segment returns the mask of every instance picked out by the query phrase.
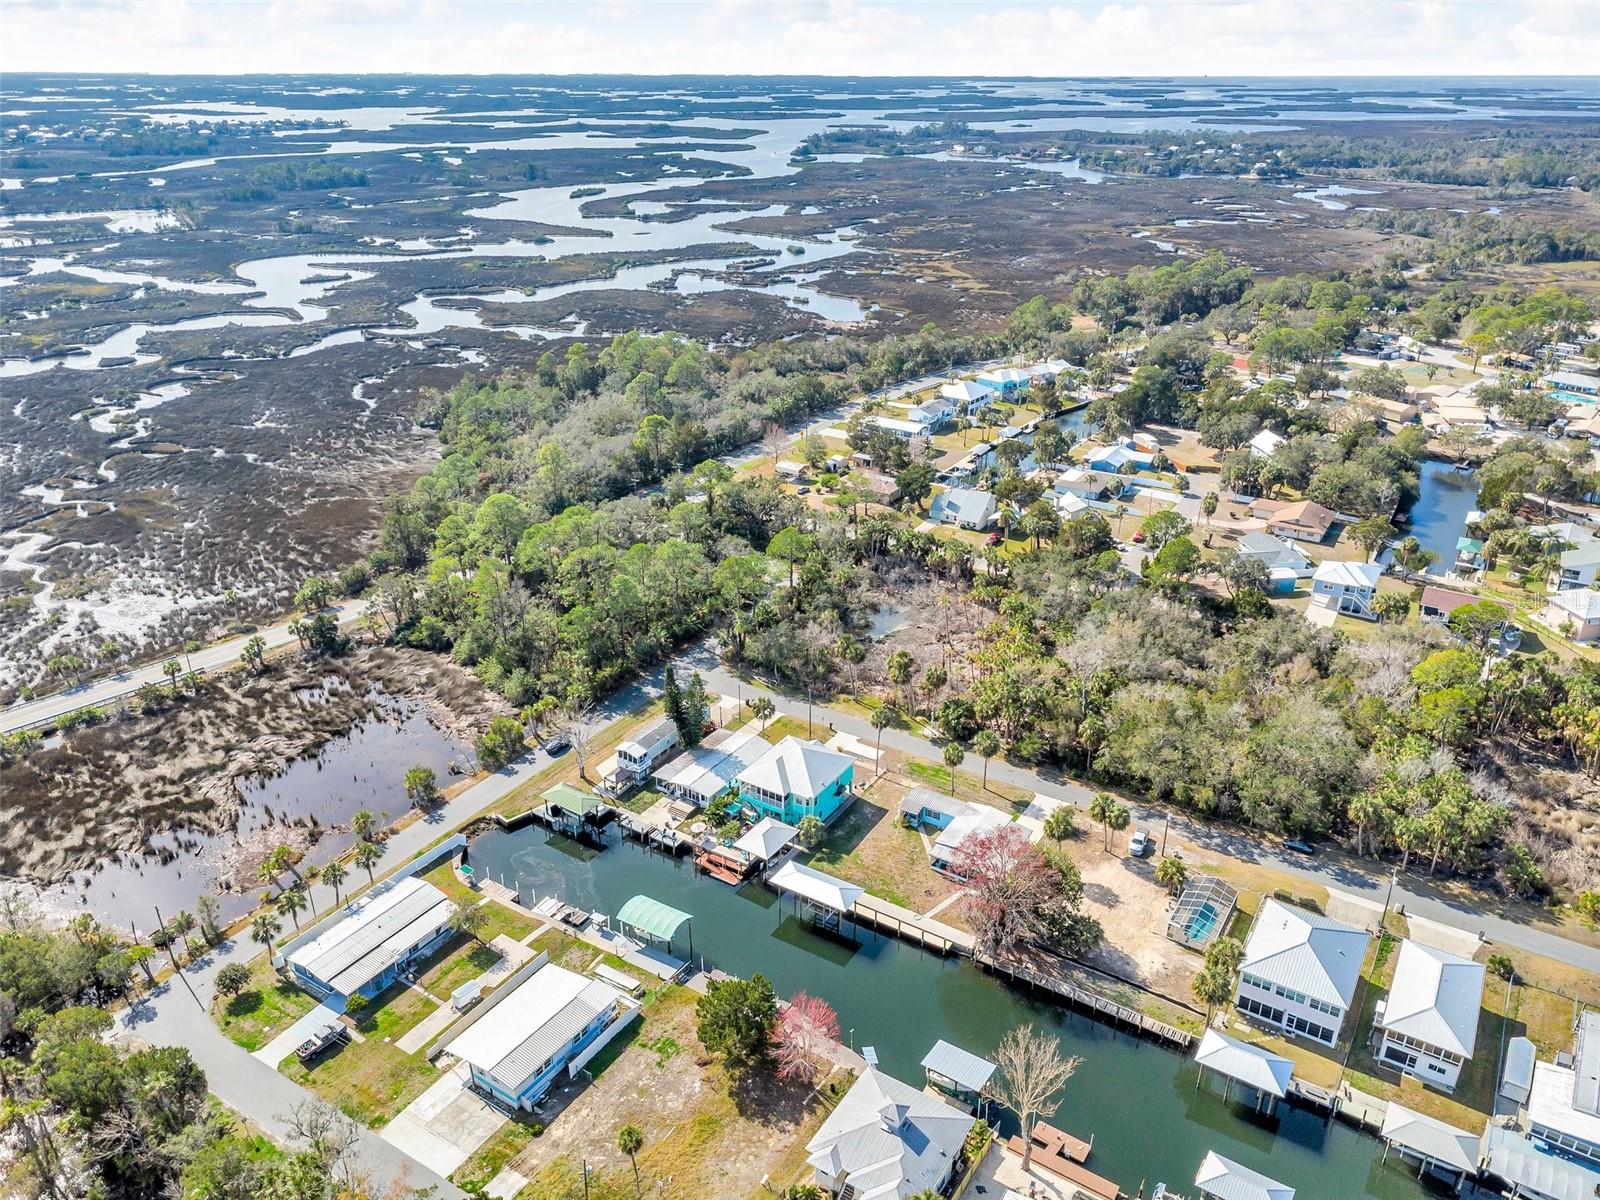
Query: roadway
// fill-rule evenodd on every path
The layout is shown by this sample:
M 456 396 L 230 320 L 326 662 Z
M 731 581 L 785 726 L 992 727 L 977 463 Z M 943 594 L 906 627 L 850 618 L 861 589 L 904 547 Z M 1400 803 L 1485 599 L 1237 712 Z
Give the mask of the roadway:
M 59 716 L 87 707 L 109 704 L 132 694 L 146 683 L 166 683 L 166 677 L 162 669 L 164 658 L 37 699 L 14 704 L 0 711 L 0 733 L 52 725 Z M 265 642 L 268 652 L 296 641 L 289 627 L 297 617 L 288 617 L 256 631 L 211 644 L 190 654 L 178 653 L 167 657 L 175 658 L 188 669 L 205 674 L 237 664 L 248 638 L 259 634 Z M 345 600 L 330 606 L 342 626 L 347 626 L 359 618 L 366 606 L 359 600 Z

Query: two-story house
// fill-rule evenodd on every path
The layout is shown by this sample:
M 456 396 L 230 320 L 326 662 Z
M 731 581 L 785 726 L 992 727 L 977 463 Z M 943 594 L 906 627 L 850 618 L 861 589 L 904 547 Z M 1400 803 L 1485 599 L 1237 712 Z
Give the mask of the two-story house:
M 1312 607 L 1367 620 L 1376 620 L 1377 615 L 1373 606 L 1382 567 L 1374 563 L 1327 560 L 1318 565 L 1312 575 Z
M 1472 1057 L 1475 1047 L 1485 975 L 1484 966 L 1457 955 L 1407 939 L 1401 944 L 1389 992 L 1377 1014 L 1376 1025 L 1381 1037 L 1379 1060 L 1442 1090 L 1454 1090 L 1464 1063 Z
M 1239 1012 L 1292 1034 L 1334 1046 L 1354 999 L 1369 938 L 1368 933 L 1315 913 L 1270 898 L 1264 901 L 1246 942 L 1234 1003 Z
M 757 819 L 768 816 L 796 828 L 805 817 L 814 816 L 826 823 L 849 802 L 853 780 L 853 761 L 849 756 L 826 749 L 821 743 L 787 736 L 737 777 L 740 798 Z

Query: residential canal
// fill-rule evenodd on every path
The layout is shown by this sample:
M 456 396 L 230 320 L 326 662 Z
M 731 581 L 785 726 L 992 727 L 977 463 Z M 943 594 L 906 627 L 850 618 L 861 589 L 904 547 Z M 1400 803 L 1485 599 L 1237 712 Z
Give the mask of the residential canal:
M 479 874 L 520 889 L 525 900 L 554 894 L 567 903 L 613 914 L 634 894 L 644 893 L 693 914 L 693 951 L 716 967 L 744 977 L 761 971 L 785 998 L 802 989 L 828 1000 L 856 1048 L 873 1045 L 885 1070 L 909 1082 L 921 1082 L 920 1059 L 941 1036 L 976 1053 L 990 1054 L 1007 1029 L 1026 1021 L 1057 1030 L 1065 1052 L 1084 1057 L 1054 1123 L 1095 1143 L 1090 1168 L 1117 1181 L 1131 1197 L 1161 1181 L 1186 1196 L 1204 1153 L 1210 1148 L 1297 1188 L 1298 1200 L 1411 1200 L 1429 1194 L 1403 1166 L 1381 1164 L 1379 1142 L 1308 1111 L 1284 1107 L 1279 1120 L 1263 1121 L 1223 1099 L 1215 1078 L 1197 1092 L 1193 1059 L 1098 1023 L 1053 1002 L 1007 986 L 963 960 L 943 959 L 884 935 L 863 932 L 860 946 L 824 938 L 794 918 L 789 904 L 756 885 L 736 891 L 696 873 L 690 864 L 621 841 L 600 854 L 533 826 L 514 832 L 491 830 L 472 841 L 469 857 Z
M 1476 508 L 1478 490 L 1475 472 L 1462 473 L 1457 471 L 1453 463 L 1427 458 L 1419 466 L 1418 498 L 1408 514 L 1399 536 L 1415 536 L 1423 548 L 1435 552 L 1439 559 L 1429 571 L 1442 575 L 1450 569 L 1455 559 L 1457 541 L 1465 532 L 1468 514 Z M 1378 559 L 1382 562 L 1388 562 L 1392 554 L 1386 550 Z

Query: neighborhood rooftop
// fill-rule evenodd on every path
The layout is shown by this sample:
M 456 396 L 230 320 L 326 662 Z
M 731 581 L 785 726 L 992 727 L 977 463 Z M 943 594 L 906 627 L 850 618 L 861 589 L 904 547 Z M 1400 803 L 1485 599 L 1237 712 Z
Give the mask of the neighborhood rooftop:
M 972 1053 L 943 1040 L 938 1040 L 921 1062 L 925 1070 L 949 1080 L 960 1087 L 973 1092 L 981 1092 L 997 1068 L 995 1064 Z
M 974 1119 L 949 1105 L 870 1066 L 859 1077 L 808 1144 L 808 1162 L 821 1174 L 849 1185 L 854 1200 L 897 1200 L 940 1188 L 956 1162 Z
M 343 915 L 313 940 L 290 953 L 289 961 L 342 996 L 352 994 L 449 924 L 452 908 L 450 899 L 442 890 L 422 879 L 410 876 L 380 885 L 342 910 Z
M 818 742 L 803 740 L 791 735 L 784 738 L 753 764 L 739 773 L 739 782 L 779 796 L 818 797 L 854 762 L 847 756 L 827 749 Z
M 703 743 L 672 760 L 656 772 L 655 777 L 663 786 L 707 800 L 714 798 L 730 786 L 739 773 L 755 763 L 769 748 L 769 744 L 754 730 L 719 731 Z
M 1485 972 L 1484 966 L 1448 952 L 1409 939 L 1402 942 L 1381 1023 L 1385 1029 L 1468 1058 L 1474 1053 Z
M 1329 1004 L 1347 1008 L 1352 1002 L 1368 940 L 1366 933 L 1316 913 L 1269 898 L 1264 901 L 1247 940 L 1242 969 Z
M 1381 1128 L 1381 1137 L 1420 1156 L 1458 1171 L 1473 1172 L 1477 1171 L 1479 1136 L 1390 1101 Z
M 1195 1180 L 1196 1187 L 1204 1194 L 1220 1200 L 1293 1200 L 1295 1189 L 1250 1169 L 1211 1150 L 1206 1154 Z

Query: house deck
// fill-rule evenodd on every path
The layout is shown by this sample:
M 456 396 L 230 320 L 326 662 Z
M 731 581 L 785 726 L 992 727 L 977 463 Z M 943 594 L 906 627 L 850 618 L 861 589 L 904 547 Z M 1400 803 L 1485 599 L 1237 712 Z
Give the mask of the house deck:
M 1083 1164 L 1090 1151 L 1090 1144 L 1040 1121 L 1034 1127 L 1032 1135 L 1033 1149 L 1032 1162 L 1067 1182 L 1079 1191 L 1101 1200 L 1119 1200 L 1123 1193 L 1117 1184 L 1088 1170 Z M 1018 1156 L 1025 1151 L 1021 1137 L 1011 1137 L 1006 1144 Z

